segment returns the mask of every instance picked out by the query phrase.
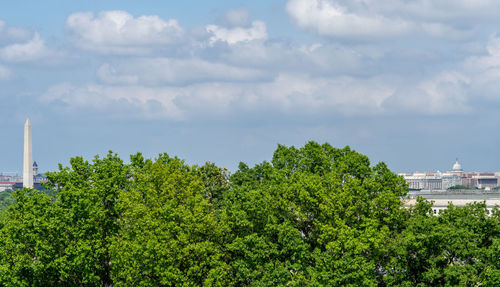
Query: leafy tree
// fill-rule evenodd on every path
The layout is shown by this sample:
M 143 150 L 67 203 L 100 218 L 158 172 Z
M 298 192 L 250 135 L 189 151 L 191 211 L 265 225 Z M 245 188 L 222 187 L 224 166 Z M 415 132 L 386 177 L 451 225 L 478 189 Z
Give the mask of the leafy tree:
M 26 189 L 15 192 L 16 203 L 7 212 L 0 234 L 1 249 L 0 253 L 0 283 L 7 286 L 97 286 L 111 286 L 111 259 L 109 250 L 111 239 L 118 231 L 118 220 L 121 214 L 116 205 L 119 192 L 127 188 L 129 177 L 129 168 L 115 155 L 110 152 L 104 159 L 96 157 L 91 164 L 79 157 L 70 159 L 71 167 L 62 168 L 57 172 L 47 173 L 48 187 L 54 191 L 50 195 L 38 191 Z
M 59 221 L 54 219 L 54 215 L 60 212 L 54 205 L 51 197 L 39 191 L 26 189 L 13 192 L 16 202 L 8 211 L 2 221 L 0 232 L 0 284 L 4 286 L 43 286 L 43 284 L 54 285 L 58 282 L 58 271 L 59 263 L 56 259 L 63 248 L 58 236 L 59 232 L 63 232 Z
M 188 166 L 181 160 L 161 153 L 157 159 L 145 159 L 140 153 L 132 156 L 128 165 L 111 152 L 104 158 L 97 157 L 90 163 L 79 157 L 70 159 L 70 166 L 48 174 L 48 192 L 24 189 L 13 192 L 11 200 L 6 192 L 4 200 L 13 202 L 0 216 L 0 286 L 395 286 L 500 286 L 500 212 L 498 208 L 489 211 L 483 202 L 460 207 L 450 206 L 435 217 L 430 202 L 418 197 L 416 205 L 408 209 L 402 207 L 407 188 L 404 179 L 391 172 L 383 162 L 372 166 L 368 158 L 347 147 L 340 149 L 324 144 L 310 142 L 299 148 L 278 145 L 271 161 L 249 167 L 241 162 L 237 172 L 230 176 L 227 170 L 210 163 L 200 166 Z
M 216 199 L 220 190 L 219 171 L 214 165 L 206 165 L 200 169 L 194 169 L 184 164 L 181 160 L 162 154 L 155 160 L 146 160 L 139 154 L 131 157 L 132 183 L 130 190 L 121 193 L 119 205 L 124 212 L 120 222 L 121 230 L 113 242 L 112 255 L 114 280 L 117 286 L 228 286 L 228 268 L 223 259 L 224 254 L 220 244 L 224 234 L 230 232 L 217 219 L 215 211 L 207 198 Z M 200 174 L 205 175 L 201 179 Z
M 204 189 L 204 198 L 208 199 L 211 203 L 218 204 L 222 199 L 223 195 L 229 188 L 229 172 L 226 168 L 221 168 L 212 163 L 207 162 L 203 165 L 199 167 L 193 167 L 197 176 L 203 181 Z
M 15 202 L 14 198 L 12 194 L 12 190 L 6 190 L 2 192 L 0 192 L 0 212 L 2 212 L 4 211 L 11 205 Z
M 498 253 L 498 240 L 500 233 L 498 221 L 498 211 L 489 214 L 485 204 L 481 203 L 470 204 L 464 207 L 458 207 L 451 205 L 438 216 L 433 216 L 432 209 L 432 203 L 419 198 L 417 204 L 412 210 L 412 215 L 409 220 L 408 227 L 395 237 L 393 241 L 393 252 L 386 282 L 390 285 L 413 286 L 476 286 L 480 285 L 491 286 L 497 286 L 500 281 Z
M 232 185 L 225 198 L 224 214 L 233 232 L 227 246 L 238 284 L 271 286 L 278 285 L 375 285 L 381 282 L 388 251 L 386 246 L 393 234 L 403 229 L 407 214 L 399 197 L 406 194 L 407 188 L 403 179 L 390 172 L 383 162 L 371 168 L 368 158 L 353 151 L 348 147 L 339 150 L 327 144 L 320 145 L 311 141 L 302 148 L 278 146 L 271 163 L 265 162 L 249 169 L 244 163 L 231 178 Z

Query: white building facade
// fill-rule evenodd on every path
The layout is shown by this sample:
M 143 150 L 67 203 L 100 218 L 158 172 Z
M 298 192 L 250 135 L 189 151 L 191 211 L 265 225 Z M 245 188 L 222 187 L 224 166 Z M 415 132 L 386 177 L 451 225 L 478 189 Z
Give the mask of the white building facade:
M 444 172 L 433 172 L 427 173 L 417 172 L 409 174 L 405 173 L 399 174 L 404 177 L 409 186 L 410 190 L 446 190 L 452 187 L 461 186 L 470 189 L 484 189 L 488 190 L 499 186 L 500 180 L 500 173 L 489 173 L 475 172 L 465 173 L 457 160 L 450 171 Z

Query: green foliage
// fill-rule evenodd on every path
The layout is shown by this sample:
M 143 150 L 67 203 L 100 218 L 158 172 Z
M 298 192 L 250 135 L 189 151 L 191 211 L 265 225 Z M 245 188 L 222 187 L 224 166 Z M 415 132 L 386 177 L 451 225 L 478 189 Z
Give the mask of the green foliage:
M 371 168 L 368 158 L 349 149 L 336 149 L 327 144 L 321 145 L 310 141 L 302 148 L 279 146 L 274 154 L 272 164 L 265 162 L 250 169 L 245 165 L 240 165 L 240 170 L 231 177 L 232 187 L 226 194 L 226 205 L 222 208 L 233 232 L 228 245 L 238 284 L 251 284 L 271 286 L 280 285 L 377 285 L 387 251 L 386 244 L 391 236 L 403 228 L 408 213 L 402 206 L 400 197 L 406 194 L 406 185 L 403 179 L 390 172 L 383 163 Z
M 15 192 L 16 203 L 7 212 L 0 235 L 1 249 L 0 282 L 7 286 L 55 286 L 94 285 L 111 286 L 111 260 L 109 250 L 111 238 L 117 234 L 120 214 L 116 204 L 119 191 L 127 188 L 129 175 L 128 168 L 116 155 L 109 153 L 104 159 L 96 157 L 91 164 L 79 157 L 71 159 L 71 168 L 60 168 L 59 172 L 47 173 L 48 187 L 54 191 L 52 194 L 26 189 Z
M 194 169 L 196 174 L 203 182 L 204 188 L 204 192 L 203 196 L 207 199 L 212 203 L 217 204 L 222 200 L 223 195 L 229 188 L 229 172 L 227 169 L 218 167 L 214 164 L 208 162 L 202 166 L 198 167 L 195 166 Z
M 498 241 L 500 230 L 498 212 L 490 215 L 484 203 L 476 203 L 461 207 L 451 205 L 438 216 L 433 216 L 430 209 L 431 203 L 419 199 L 414 215 L 409 219 L 408 227 L 392 241 L 392 253 L 389 274 L 386 279 L 388 285 L 419 286 L 476 286 L 480 285 L 489 286 L 499 286 L 493 282 L 499 283 L 499 257 Z
M 450 206 L 438 216 L 433 215 L 432 203 L 418 197 L 416 205 L 408 209 L 402 206 L 408 188 L 404 179 L 391 172 L 383 162 L 372 166 L 368 158 L 347 147 L 340 149 L 324 144 L 310 142 L 299 148 L 278 145 L 271 161 L 250 167 L 241 162 L 238 171 L 231 176 L 227 170 L 210 163 L 199 166 L 189 166 L 179 159 L 162 153 L 155 159 L 146 159 L 140 154 L 132 155 L 128 165 L 111 152 L 105 157 L 88 162 L 80 157 L 70 159 L 70 166 L 48 174 L 48 192 L 25 189 L 11 193 L 0 193 L 0 202 L 9 207 L 0 212 L 0 286 L 442 286 L 500 286 L 500 212 L 497 207 L 490 213 L 483 202 L 460 207 Z
M 462 185 L 454 185 L 456 186 L 449 187 L 448 190 L 457 190 L 470 189 L 469 187 Z
M 120 222 L 121 230 L 112 243 L 113 270 L 116 286 L 226 286 L 228 278 L 227 271 L 228 267 L 222 259 L 223 255 L 220 243 L 227 229 L 217 221 L 215 211 L 204 195 L 216 193 L 221 188 L 216 181 L 219 175 L 214 165 L 207 165 L 201 170 L 191 168 L 178 159 L 164 154 L 154 161 L 143 159 L 141 155 L 133 156 L 131 165 L 133 186 L 129 190 L 122 192 L 118 206 L 124 211 Z M 201 178 L 200 173 L 207 176 Z M 205 172 L 209 167 L 210 173 Z
M 7 191 L 0 192 L 0 213 L 4 212 L 8 207 L 8 206 L 12 205 L 15 201 L 11 190 L 5 190 Z

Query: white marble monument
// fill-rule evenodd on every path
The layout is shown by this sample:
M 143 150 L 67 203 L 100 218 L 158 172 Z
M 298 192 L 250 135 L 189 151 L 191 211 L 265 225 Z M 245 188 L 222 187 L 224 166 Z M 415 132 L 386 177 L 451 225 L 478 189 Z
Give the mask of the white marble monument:
M 29 118 L 25 121 L 24 132 L 24 153 L 23 176 L 23 187 L 28 188 L 33 188 L 33 167 L 32 144 L 32 135 L 31 124 Z

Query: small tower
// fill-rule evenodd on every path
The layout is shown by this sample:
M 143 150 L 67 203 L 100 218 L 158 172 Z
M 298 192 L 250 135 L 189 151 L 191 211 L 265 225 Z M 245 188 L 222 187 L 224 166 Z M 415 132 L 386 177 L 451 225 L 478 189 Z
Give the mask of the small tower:
M 37 161 L 34 161 L 33 166 L 33 174 L 35 177 L 39 174 L 38 171 L 38 166 L 36 162 Z

